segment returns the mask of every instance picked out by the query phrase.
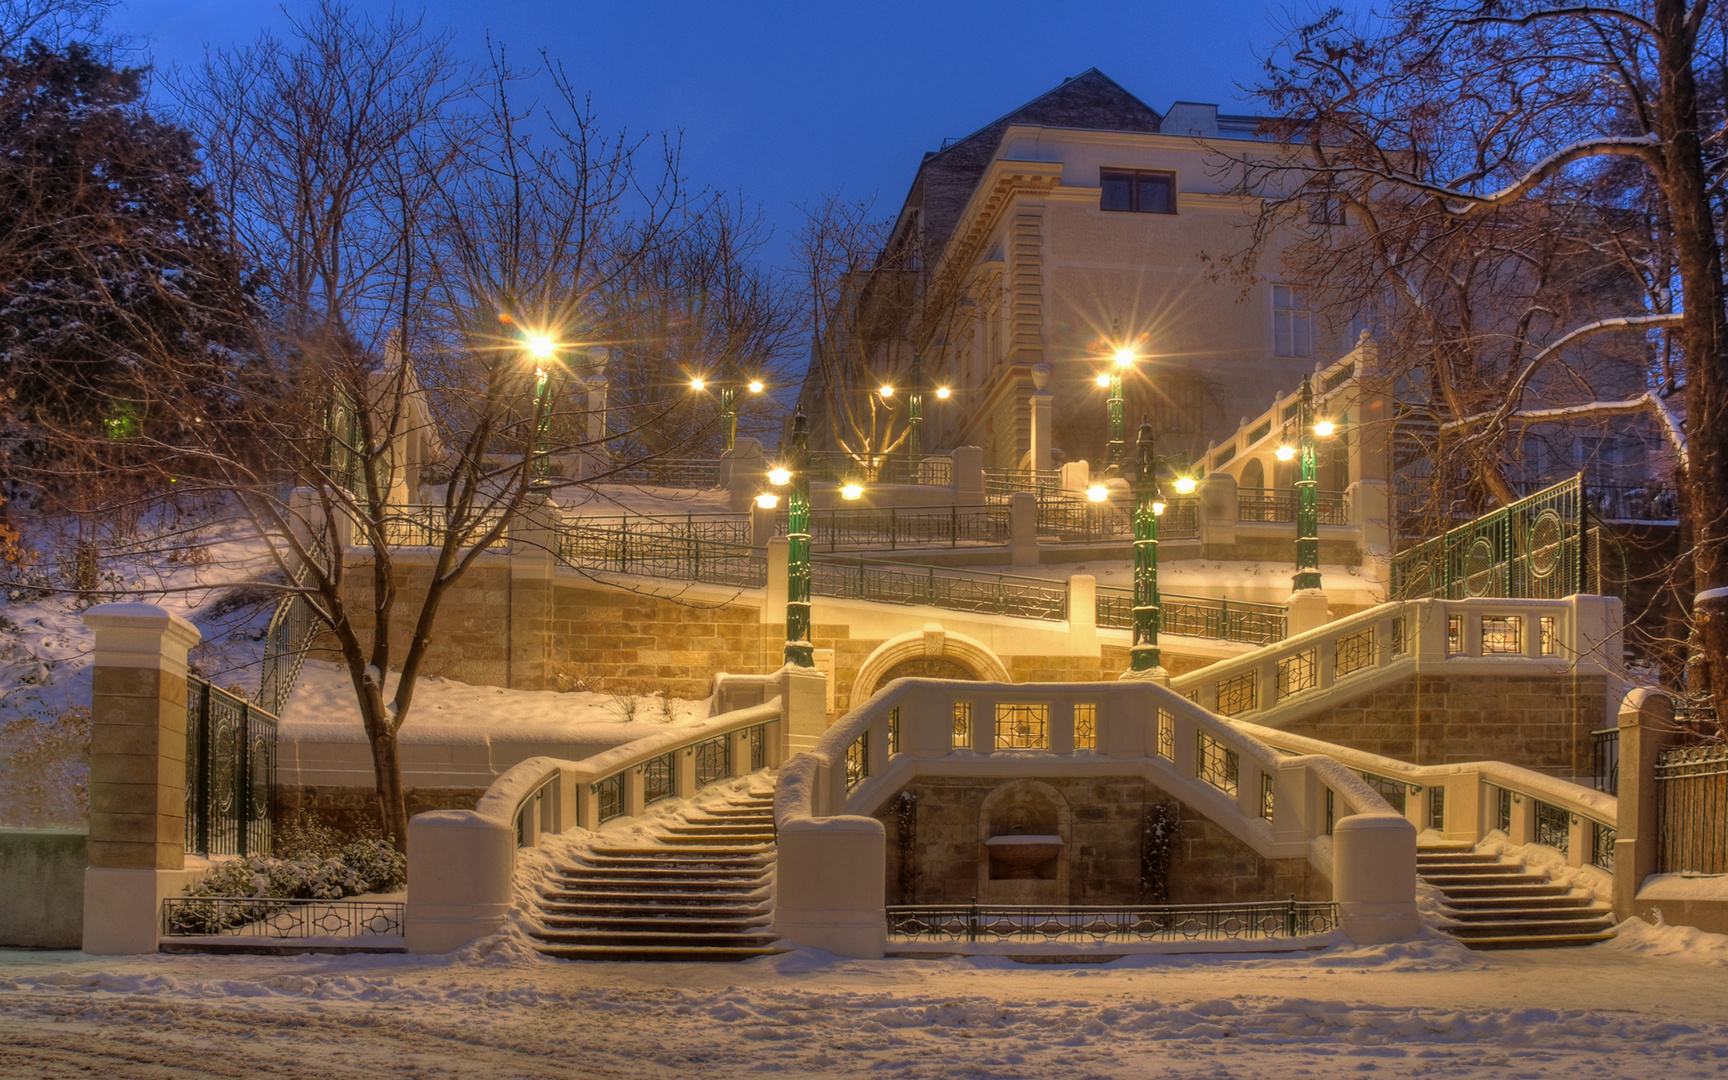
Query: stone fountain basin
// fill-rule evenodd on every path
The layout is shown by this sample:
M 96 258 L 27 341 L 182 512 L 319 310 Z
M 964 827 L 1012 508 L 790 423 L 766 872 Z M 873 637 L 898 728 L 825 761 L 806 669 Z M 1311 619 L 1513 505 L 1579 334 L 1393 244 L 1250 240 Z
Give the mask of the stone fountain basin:
M 1036 867 L 1058 856 L 1064 843 L 1061 837 L 1054 835 L 1011 834 L 991 837 L 985 842 L 991 856 L 1009 868 L 1016 877 L 1032 877 Z

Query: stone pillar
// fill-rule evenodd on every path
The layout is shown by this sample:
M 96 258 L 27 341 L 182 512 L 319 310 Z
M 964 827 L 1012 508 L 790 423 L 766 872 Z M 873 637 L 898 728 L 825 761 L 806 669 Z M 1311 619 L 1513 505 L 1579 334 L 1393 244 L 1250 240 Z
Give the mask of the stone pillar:
M 778 835 L 774 928 L 782 938 L 840 956 L 869 959 L 882 958 L 886 949 L 885 890 L 885 828 L 879 820 L 858 815 L 823 818 L 795 818 L 781 825 Z
M 407 949 L 412 953 L 446 953 L 496 931 L 505 921 L 513 900 L 512 880 L 515 863 L 516 837 L 512 826 L 471 811 L 445 810 L 418 814 L 409 821 L 407 901 L 404 932 Z
M 1613 907 L 1615 918 L 1623 920 L 1637 914 L 1636 895 L 1646 878 L 1657 872 L 1660 837 L 1660 823 L 1654 767 L 1660 751 L 1676 738 L 1672 700 L 1660 693 L 1638 687 L 1627 694 L 1618 712 L 1619 747 L 1618 812 L 1614 858 Z
M 123 603 L 94 606 L 83 617 L 95 636 L 92 678 L 92 730 L 89 772 L 90 822 L 84 897 L 83 950 L 96 954 L 155 953 L 158 947 L 161 899 L 178 894 L 187 879 L 184 867 L 187 705 L 187 652 L 200 639 L 199 631 L 183 618 L 151 604 Z
M 774 538 L 775 526 L 779 509 L 756 505 L 752 500 L 750 507 L 750 541 L 753 548 L 766 549 Z
M 1018 567 L 1038 566 L 1039 562 L 1037 535 L 1037 507 L 1036 496 L 1029 492 L 1014 492 L 1009 499 L 1010 549 L 1011 565 Z
M 951 453 L 953 482 L 955 489 L 955 504 L 963 506 L 983 505 L 985 501 L 983 459 L 981 447 L 963 446 L 954 449 Z
M 788 665 L 780 670 L 783 715 L 788 734 L 788 749 L 793 754 L 810 750 L 827 729 L 827 677 L 818 669 Z
M 1209 474 L 1201 480 L 1198 486 L 1198 527 L 1202 558 L 1227 560 L 1235 558 L 1236 533 L 1239 511 L 1236 479 L 1227 473 L 1217 472 Z
M 1082 495 L 1090 485 L 1090 465 L 1085 459 L 1066 463 L 1059 470 L 1061 490 Z
M 1072 575 L 1069 579 L 1068 601 L 1069 641 L 1069 655 L 1098 655 L 1099 648 L 1096 625 L 1096 580 L 1094 575 Z
M 1376 944 L 1415 938 L 1421 928 L 1416 903 L 1416 829 L 1409 821 L 1398 817 L 1355 815 L 1335 822 L 1333 838 L 1333 895 L 1340 908 L 1340 929 L 1355 944 Z
M 1352 484 L 1347 491 L 1351 524 L 1358 530 L 1364 556 L 1371 559 L 1386 560 L 1391 552 L 1389 485 L 1383 480 L 1363 480 Z
M 1051 471 L 1053 466 L 1052 435 L 1053 396 L 1047 389 L 1052 367 L 1046 363 L 1033 365 L 1032 372 L 1035 389 L 1029 400 L 1031 419 L 1030 463 L 1032 469 L 1042 472 Z
M 720 460 L 720 486 L 729 491 L 729 505 L 733 512 L 742 512 L 751 507 L 755 496 L 760 492 L 765 479 L 766 461 L 761 445 L 756 439 L 743 437 L 735 439 L 734 450 L 722 452 Z
M 1287 620 L 1287 636 L 1293 636 L 1324 626 L 1329 620 L 1327 593 L 1320 589 L 1294 591 L 1284 604 Z
M 782 624 L 786 621 L 789 583 L 788 542 L 785 537 L 768 540 L 766 547 L 766 580 L 763 597 L 763 605 L 759 613 L 759 624 L 764 625 Z M 770 653 L 778 650 L 780 646 L 775 643 Z

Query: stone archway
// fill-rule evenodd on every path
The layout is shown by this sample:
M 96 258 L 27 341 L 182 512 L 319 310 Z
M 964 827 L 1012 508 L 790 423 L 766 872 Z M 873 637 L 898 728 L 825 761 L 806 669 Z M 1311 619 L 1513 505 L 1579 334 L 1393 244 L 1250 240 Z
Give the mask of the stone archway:
M 993 651 L 974 639 L 945 631 L 940 623 L 927 623 L 921 631 L 902 634 L 885 641 L 866 658 L 851 683 L 849 701 L 855 707 L 892 679 L 906 677 L 952 678 L 1000 682 L 1012 682 L 1006 667 Z

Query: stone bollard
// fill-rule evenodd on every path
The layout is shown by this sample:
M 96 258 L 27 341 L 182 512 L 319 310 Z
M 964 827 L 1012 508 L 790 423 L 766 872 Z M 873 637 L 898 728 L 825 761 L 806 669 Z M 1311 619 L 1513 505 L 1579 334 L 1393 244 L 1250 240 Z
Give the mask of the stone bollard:
M 1647 877 L 1657 872 L 1660 837 L 1660 810 L 1653 770 L 1661 750 L 1672 743 L 1677 735 L 1672 700 L 1662 693 L 1638 687 L 1627 694 L 1619 708 L 1618 817 L 1616 824 L 1612 900 L 1615 919 L 1623 920 L 1639 914 L 1636 895 Z
M 1416 829 L 1412 823 L 1401 817 L 1356 815 L 1335 822 L 1333 834 L 1333 895 L 1340 908 L 1340 929 L 1355 944 L 1378 944 L 1417 937 L 1420 927 L 1416 901 Z
M 955 491 L 955 505 L 968 506 L 983 505 L 985 498 L 983 457 L 981 448 L 973 446 L 962 446 L 954 449 L 951 454 L 953 482 Z
M 94 606 L 83 615 L 95 638 L 92 677 L 92 730 L 89 775 L 90 810 L 89 866 L 85 873 L 83 949 L 94 954 L 155 953 L 159 946 L 161 900 L 179 893 L 191 876 L 184 867 L 187 706 L 187 653 L 201 635 L 186 619 L 149 604 L 120 603 Z
M 1308 589 L 1293 592 L 1284 604 L 1287 622 L 1287 636 L 1292 637 L 1323 626 L 1329 621 L 1328 596 L 1322 589 Z
M 826 818 L 796 818 L 781 824 L 777 835 L 775 932 L 787 940 L 844 957 L 871 959 L 883 958 L 886 950 L 885 882 L 886 846 L 884 825 L 872 817 L 842 816 Z
M 408 830 L 408 873 L 405 939 L 409 953 L 446 953 L 496 931 L 503 923 L 514 900 L 512 882 L 515 864 L 516 836 L 511 826 L 471 811 L 448 810 L 420 813 L 410 820 Z

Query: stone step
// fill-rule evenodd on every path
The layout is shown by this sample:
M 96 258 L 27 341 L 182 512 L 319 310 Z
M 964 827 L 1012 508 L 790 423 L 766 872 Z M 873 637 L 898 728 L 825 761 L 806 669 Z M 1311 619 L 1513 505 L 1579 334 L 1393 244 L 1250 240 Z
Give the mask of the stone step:
M 765 884 L 756 890 L 713 892 L 682 892 L 671 890 L 657 892 L 617 890 L 560 890 L 541 893 L 543 910 L 548 905 L 622 905 L 634 910 L 683 907 L 698 908 L 724 907 L 768 902 L 769 894 Z
M 546 943 L 560 945 L 616 947 L 704 947 L 763 948 L 774 944 L 779 939 L 771 932 L 756 933 L 706 932 L 670 933 L 626 931 L 610 931 L 590 932 L 578 930 L 542 930 L 533 932 L 531 936 Z
M 1588 945 L 1613 939 L 1615 935 L 1611 929 L 1602 932 L 1546 935 L 1526 935 L 1512 934 L 1496 937 L 1460 938 L 1460 943 L 1472 950 L 1479 951 L 1507 949 L 1556 948 Z
M 1496 861 L 1474 861 L 1448 860 L 1443 861 L 1418 862 L 1418 874 L 1423 877 L 1442 876 L 1485 875 L 1523 872 L 1522 866 Z
M 1421 878 L 1428 883 L 1444 891 L 1452 887 L 1509 887 L 1519 885 L 1540 885 L 1549 883 L 1547 875 L 1541 873 L 1520 872 L 1510 873 L 1453 875 L 1443 874 L 1421 874 Z
M 771 917 L 763 915 L 745 915 L 734 918 L 682 917 L 651 918 L 610 916 L 560 915 L 543 917 L 542 922 L 546 929 L 561 932 L 591 931 L 597 933 L 627 932 L 653 934 L 687 935 L 692 934 L 718 934 L 741 935 L 770 925 Z
M 696 821 L 680 825 L 670 825 L 664 830 L 666 834 L 673 836 L 702 836 L 711 835 L 718 829 L 733 835 L 772 839 L 776 833 L 772 821 L 754 822 L 740 822 L 720 819 L 712 822 Z
M 635 864 L 645 865 L 692 864 L 732 867 L 773 865 L 773 855 L 760 850 L 748 851 L 717 851 L 709 849 L 675 849 L 663 850 L 644 848 L 640 849 L 617 849 L 585 855 L 581 866 L 612 868 Z
M 722 865 L 704 865 L 698 862 L 686 862 L 682 860 L 649 860 L 650 865 L 636 866 L 583 866 L 571 864 L 559 868 L 558 875 L 571 879 L 591 879 L 597 876 L 604 877 L 621 876 L 652 879 L 673 879 L 695 876 L 710 877 L 716 880 L 731 880 L 762 877 L 768 867 L 764 865 L 728 866 Z
M 544 944 L 536 947 L 540 953 L 560 959 L 573 960 L 621 962 L 738 962 L 789 951 L 781 948 L 763 947 L 700 947 L 696 948 L 639 946 L 635 947 L 552 945 Z
M 576 902 L 544 901 L 540 906 L 543 915 L 556 917 L 655 918 L 725 919 L 767 917 L 773 913 L 765 898 L 759 902 L 737 902 L 707 905 L 682 903 L 674 904 L 644 904 L 620 902 L 614 898 L 598 898 L 591 901 Z
M 1555 909 L 1563 907 L 1587 908 L 1593 906 L 1593 898 L 1585 894 L 1542 895 L 1536 896 L 1462 896 L 1454 894 L 1445 894 L 1443 902 L 1446 907 L 1461 911 L 1487 909 L 1509 910 L 1531 908 Z
M 729 829 L 723 832 L 709 830 L 691 833 L 680 834 L 667 837 L 679 847 L 698 846 L 702 847 L 721 846 L 751 847 L 758 848 L 771 845 L 774 839 L 772 833 L 741 833 Z
M 1557 906 L 1531 907 L 1527 906 L 1460 909 L 1452 909 L 1447 917 L 1454 921 L 1468 924 L 1490 922 L 1515 922 L 1521 920 L 1530 924 L 1541 922 L 1568 922 L 1593 919 L 1602 919 L 1611 915 L 1611 911 L 1599 905 L 1573 907 Z
M 628 877 L 621 875 L 602 875 L 592 878 L 559 879 L 551 883 L 553 892 L 570 893 L 691 893 L 712 895 L 749 893 L 767 889 L 769 882 L 760 878 L 707 879 L 698 877 L 652 878 Z

